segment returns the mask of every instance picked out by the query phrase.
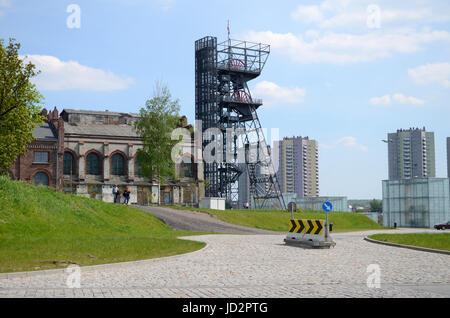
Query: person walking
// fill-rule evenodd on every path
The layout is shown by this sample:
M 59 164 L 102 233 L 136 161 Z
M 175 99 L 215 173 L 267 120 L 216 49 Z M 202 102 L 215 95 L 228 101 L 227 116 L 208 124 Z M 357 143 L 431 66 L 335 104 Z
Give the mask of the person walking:
M 127 187 L 123 194 L 124 198 L 125 198 L 124 203 L 125 205 L 129 205 L 130 193 L 130 189 Z
M 120 203 L 119 194 L 120 196 L 120 191 L 117 185 L 114 185 L 113 189 L 114 201 L 115 205 L 116 203 Z

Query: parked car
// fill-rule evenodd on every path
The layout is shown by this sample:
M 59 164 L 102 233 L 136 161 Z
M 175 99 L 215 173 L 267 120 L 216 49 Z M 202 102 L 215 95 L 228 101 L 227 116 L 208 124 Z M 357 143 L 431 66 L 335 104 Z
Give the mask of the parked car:
M 435 225 L 434 228 L 438 230 L 443 230 L 450 229 L 450 220 L 449 222 L 441 224 Z

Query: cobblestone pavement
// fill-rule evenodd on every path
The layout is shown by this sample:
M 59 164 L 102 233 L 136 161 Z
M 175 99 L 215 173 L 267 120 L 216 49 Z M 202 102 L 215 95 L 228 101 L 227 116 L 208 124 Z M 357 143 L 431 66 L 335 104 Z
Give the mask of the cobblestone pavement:
M 287 246 L 283 243 L 284 235 L 211 235 L 187 238 L 207 242 L 207 247 L 194 253 L 161 259 L 81 268 L 81 288 L 69 289 L 66 284 L 69 274 L 62 270 L 39 273 L 0 274 L 0 297 L 183 297 L 256 298 L 275 297 L 291 298 L 308 297 L 450 297 L 450 256 L 381 245 L 363 241 L 364 236 L 380 231 L 334 234 L 333 237 L 338 245 L 332 250 L 316 250 Z M 368 275 L 367 267 L 372 264 L 379 265 L 381 272 L 381 288 L 367 288 Z M 396 232 L 417 232 L 417 230 L 402 229 Z

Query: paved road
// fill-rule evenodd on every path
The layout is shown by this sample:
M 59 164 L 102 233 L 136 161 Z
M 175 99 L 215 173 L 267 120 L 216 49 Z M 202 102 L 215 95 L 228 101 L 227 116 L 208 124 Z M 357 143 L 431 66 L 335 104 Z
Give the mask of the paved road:
M 450 256 L 375 244 L 362 240 L 365 235 L 384 231 L 372 231 L 356 233 L 343 233 L 332 235 L 337 244 L 333 250 L 312 250 L 283 245 L 283 235 L 213 235 L 190 237 L 185 239 L 204 241 L 208 244 L 205 249 L 189 254 L 168 258 L 121 264 L 81 268 L 81 288 L 71 289 L 67 287 L 68 274 L 63 271 L 14 275 L 0 275 L 0 297 L 217 297 L 230 298 L 253 297 L 257 298 L 276 297 L 296 298 L 305 297 L 450 297 Z M 380 269 L 380 288 L 368 288 L 367 283 L 370 274 L 366 270 L 370 264 L 377 264 Z M 417 232 L 417 230 L 400 229 L 399 233 Z
M 190 211 L 185 211 L 167 208 L 136 206 L 139 208 L 150 213 L 167 225 L 177 230 L 182 230 L 200 232 L 210 232 L 215 233 L 236 234 L 279 234 L 278 232 L 274 232 L 241 226 L 230 224 L 220 220 L 206 213 Z

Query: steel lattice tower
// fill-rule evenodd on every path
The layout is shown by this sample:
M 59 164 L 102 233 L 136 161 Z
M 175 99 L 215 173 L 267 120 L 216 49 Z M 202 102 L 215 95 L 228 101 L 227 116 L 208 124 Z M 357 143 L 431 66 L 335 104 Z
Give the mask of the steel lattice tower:
M 206 160 L 204 164 L 204 173 L 207 197 L 222 197 L 232 204 L 238 202 L 238 180 L 242 173 L 247 172 L 249 180 L 249 186 L 252 208 L 266 208 L 270 201 L 271 206 L 282 209 L 286 208 L 275 173 L 270 153 L 270 149 L 267 145 L 257 113 L 257 109 L 263 104 L 261 99 L 253 99 L 249 90 L 247 83 L 260 75 L 270 53 L 270 45 L 231 40 L 218 44 L 216 37 L 205 37 L 195 42 L 195 59 L 196 121 L 202 121 L 202 131 L 213 131 L 204 135 L 202 148 L 204 160 L 208 155 L 219 156 L 219 160 L 211 163 Z M 213 141 L 217 146 L 212 152 L 208 146 Z

